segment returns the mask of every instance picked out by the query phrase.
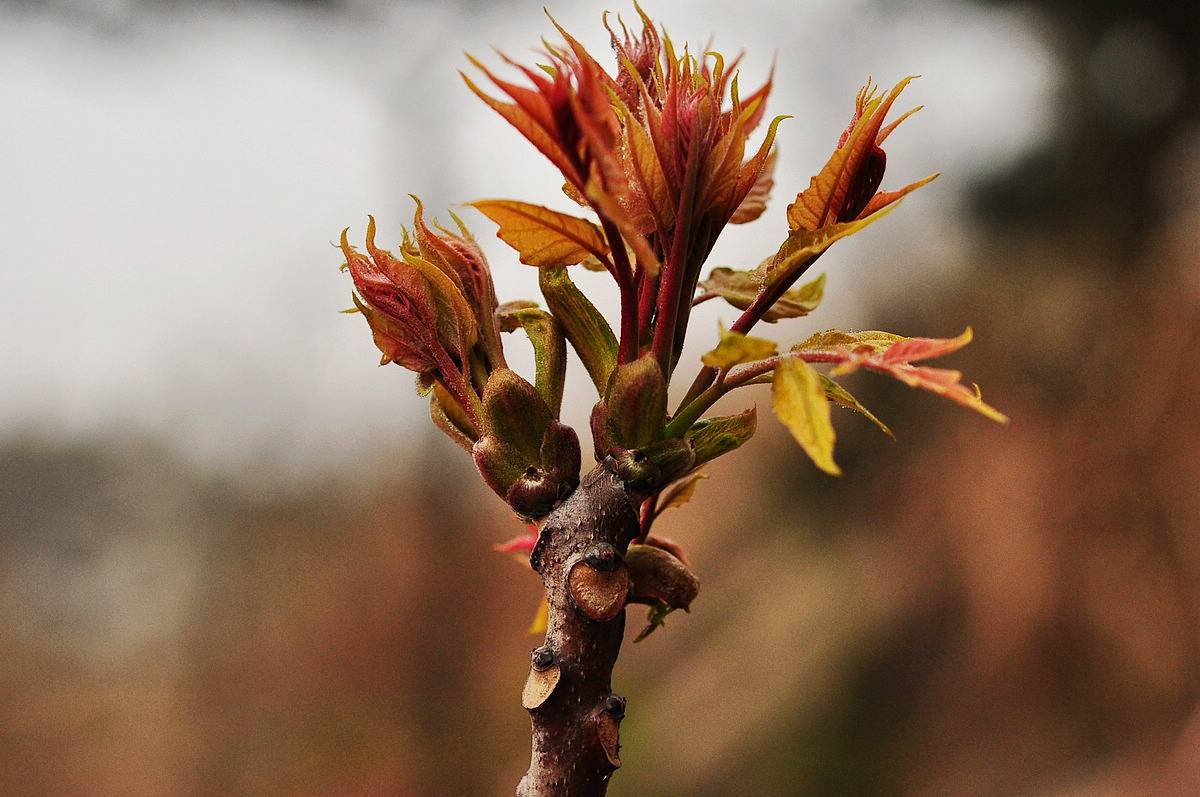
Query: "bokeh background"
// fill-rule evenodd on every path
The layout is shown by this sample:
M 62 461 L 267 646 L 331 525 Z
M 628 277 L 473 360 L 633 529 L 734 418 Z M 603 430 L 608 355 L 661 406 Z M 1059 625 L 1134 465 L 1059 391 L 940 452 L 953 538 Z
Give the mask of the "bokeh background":
M 379 368 L 363 321 L 338 314 L 351 290 L 331 242 L 346 224 L 359 236 L 370 211 L 395 238 L 417 192 L 437 212 L 474 197 L 511 196 L 568 207 L 549 168 L 459 83 L 464 51 L 524 55 L 549 28 L 539 2 L 158 2 L 151 0 L 0 0 L 0 654 L 0 793 L 7 795 L 506 795 L 527 766 L 528 720 L 518 704 L 539 585 L 530 571 L 490 546 L 522 531 L 459 451 L 431 427 L 406 371 Z M 973 324 L 977 341 L 953 359 L 1014 422 L 1002 428 L 940 400 L 862 374 L 850 386 L 898 432 L 895 445 L 855 416 L 837 417 L 843 479 L 820 476 L 766 413 L 754 444 L 714 464 L 691 505 L 666 515 L 658 528 L 688 548 L 704 585 L 692 612 L 623 654 L 616 686 L 631 701 L 614 795 L 1185 795 L 1200 794 L 1200 430 L 1193 406 L 1200 382 L 1200 5 L 1190 0 L 995 2 L 979 0 L 645 0 L 676 38 L 748 51 L 743 80 L 752 85 L 779 58 L 772 112 L 796 115 L 782 128 L 774 205 L 759 223 L 729 230 L 711 264 L 754 264 L 783 238 L 783 208 L 830 151 L 861 81 L 922 73 L 906 96 L 927 106 L 889 145 L 889 185 L 944 171 L 889 219 L 827 254 L 828 299 L 817 315 L 773 329 L 787 341 L 831 325 L 950 336 Z M 492 259 L 502 300 L 535 296 L 535 276 L 495 239 L 485 218 L 466 216 Z M 597 1 L 557 3 L 552 10 L 599 54 L 606 49 Z M 688 357 L 703 352 L 730 311 L 708 302 L 696 314 Z M 566 419 L 584 428 L 591 388 L 574 364 Z M 616 302 L 601 276 L 581 276 L 609 311 Z

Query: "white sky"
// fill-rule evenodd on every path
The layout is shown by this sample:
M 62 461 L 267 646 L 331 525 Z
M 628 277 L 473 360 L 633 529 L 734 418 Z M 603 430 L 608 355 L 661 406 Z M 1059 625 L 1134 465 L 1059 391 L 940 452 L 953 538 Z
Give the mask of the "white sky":
M 0 12 L 0 231 L 8 256 L 0 267 L 0 436 L 34 432 L 59 438 L 123 429 L 156 434 L 200 461 L 227 462 L 268 453 L 290 464 L 329 463 L 362 447 L 410 442 L 428 423 L 407 371 L 375 368 L 376 354 L 362 320 L 337 314 L 351 292 L 331 243 L 346 224 L 360 237 L 368 211 L 392 232 L 411 217 L 407 192 L 420 193 L 436 215 L 448 204 L 485 196 L 509 196 L 568 208 L 551 169 L 501 120 L 471 96 L 455 74 L 467 49 L 494 64 L 491 45 L 522 58 L 549 28 L 538 0 L 461 9 L 452 3 L 404 4 L 381 11 L 367 2 L 339 14 L 268 5 L 134 14 L 127 4 L 108 2 L 113 23 L 101 31 L 58 14 Z M 910 72 L 925 76 L 909 89 L 908 103 L 928 106 L 891 140 L 887 188 L 940 169 L 944 178 L 910 198 L 900 212 L 822 260 L 830 276 L 827 305 L 808 325 L 772 330 L 790 339 L 812 326 L 871 326 L 857 299 L 884 288 L 909 298 L 955 263 L 970 240 L 961 206 L 966 182 L 1011 160 L 1051 124 L 1054 66 L 1025 11 L 987 9 L 945 0 L 885 9 L 883 3 L 824 0 L 800 3 L 647 0 L 643 5 L 677 37 L 703 42 L 713 30 L 724 52 L 749 49 L 743 85 L 756 85 L 778 50 L 777 88 L 768 111 L 796 115 L 782 126 L 775 203 L 759 223 L 730 230 L 711 264 L 753 265 L 783 239 L 783 207 L 827 156 L 848 116 L 854 91 L 869 73 L 886 84 Z M 536 298 L 536 276 L 495 239 L 490 221 L 463 213 L 491 256 L 501 299 Z M 606 50 L 598 2 L 559 2 L 561 20 L 600 55 Z M 582 427 L 593 398 L 581 369 L 574 370 L 566 420 Z M 696 355 L 706 347 L 722 309 L 706 303 L 693 325 Z M 607 292 L 603 278 L 586 274 L 580 280 Z

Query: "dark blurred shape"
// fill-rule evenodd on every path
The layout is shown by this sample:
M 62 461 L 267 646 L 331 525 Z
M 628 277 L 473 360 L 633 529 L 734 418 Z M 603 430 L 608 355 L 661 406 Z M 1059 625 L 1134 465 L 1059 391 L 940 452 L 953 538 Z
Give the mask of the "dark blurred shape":
M 1017 168 L 980 187 L 978 209 L 981 219 L 1010 228 L 1069 230 L 1102 238 L 1121 251 L 1108 265 L 1122 269 L 1163 208 L 1156 184 L 1163 155 L 1194 125 L 1200 93 L 1200 9 L 1196 3 L 1172 0 L 1132 4 L 1118 0 L 1049 0 L 1036 6 L 1048 40 L 1063 65 L 1055 105 L 1058 122 L 1048 139 Z

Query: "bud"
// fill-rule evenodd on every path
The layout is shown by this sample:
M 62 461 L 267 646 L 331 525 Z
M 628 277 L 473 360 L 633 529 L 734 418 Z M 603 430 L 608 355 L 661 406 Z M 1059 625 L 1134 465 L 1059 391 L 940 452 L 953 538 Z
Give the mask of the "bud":
M 661 437 L 666 418 L 667 404 L 667 384 L 656 358 L 648 354 L 631 362 L 617 367 L 612 374 L 605 397 L 607 436 L 614 444 L 626 449 L 641 448 Z
M 483 434 L 473 446 L 473 454 L 478 469 L 488 485 L 523 518 L 543 517 L 578 486 L 581 454 L 577 437 L 572 429 L 553 419 L 549 407 L 535 388 L 513 371 L 502 368 L 492 372 L 484 391 L 483 406 Z
M 920 106 L 908 111 L 889 124 L 884 124 L 886 117 L 903 90 L 915 78 L 907 77 L 900 81 L 885 95 L 878 94 L 879 87 L 870 81 L 856 94 L 854 111 L 849 124 L 839 138 L 836 149 L 821 172 L 813 177 L 809 188 L 797 195 L 796 199 L 787 209 L 788 226 L 793 230 L 815 231 L 840 223 L 846 223 L 866 218 L 894 203 L 904 196 L 936 178 L 935 174 L 893 191 L 879 191 L 886 167 L 886 154 L 881 146 L 899 124 L 919 110 Z
M 698 594 L 699 580 L 682 560 L 666 550 L 656 546 L 635 544 L 628 547 L 625 560 L 630 573 L 631 584 L 628 601 L 653 605 L 663 603 L 672 609 L 688 610 Z
M 612 455 L 614 471 L 630 489 L 642 491 L 654 491 L 685 475 L 695 465 L 695 453 L 688 441 L 680 438 L 667 438 L 650 444 L 640 449 L 622 450 Z

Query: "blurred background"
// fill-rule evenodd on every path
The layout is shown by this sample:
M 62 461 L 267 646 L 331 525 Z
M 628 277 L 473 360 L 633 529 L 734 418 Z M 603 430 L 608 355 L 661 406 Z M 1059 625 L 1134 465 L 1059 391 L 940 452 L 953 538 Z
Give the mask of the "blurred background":
M 523 530 L 478 479 L 468 458 L 432 427 L 407 371 L 381 368 L 362 319 L 340 315 L 351 289 L 332 243 L 344 225 L 360 238 L 370 211 L 393 242 L 417 192 L 437 214 L 473 197 L 508 196 L 569 208 L 551 169 L 459 82 L 464 49 L 493 61 L 492 46 L 524 59 L 550 27 L 537 2 L 0 0 L 0 409 L 0 793 L 7 795 L 508 795 L 528 763 L 528 718 L 518 705 L 540 586 L 529 569 L 490 548 Z M 1200 386 L 1200 5 L 1190 0 L 899 1 L 645 0 L 676 38 L 747 51 L 742 84 L 755 86 L 778 55 L 772 113 L 786 113 L 773 205 L 758 223 L 728 230 L 710 264 L 753 266 L 783 239 L 785 206 L 828 155 L 868 74 L 885 83 L 920 72 L 905 97 L 928 106 L 890 141 L 887 188 L 941 170 L 945 174 L 891 217 L 823 257 L 828 299 L 817 315 L 770 330 L 787 342 L 834 325 L 950 337 L 973 324 L 977 341 L 953 359 L 1014 422 L 1001 428 L 943 401 L 861 374 L 848 385 L 898 433 L 895 445 L 856 416 L 838 416 L 841 480 L 819 475 L 770 416 L 759 392 L 760 431 L 753 444 L 711 467 L 693 502 L 655 527 L 688 548 L 704 586 L 692 612 L 623 653 L 615 687 L 631 701 L 614 795 L 1185 795 L 1200 794 L 1200 429 L 1191 406 Z M 463 213 L 490 255 L 502 300 L 536 296 L 536 281 L 475 212 Z M 608 50 L 597 1 L 551 8 L 598 56 Z M 734 312 L 707 302 L 696 312 L 687 359 L 705 351 Z M 580 367 L 573 363 L 565 415 L 581 428 L 594 398 Z M 608 311 L 616 304 L 602 275 L 580 276 Z

